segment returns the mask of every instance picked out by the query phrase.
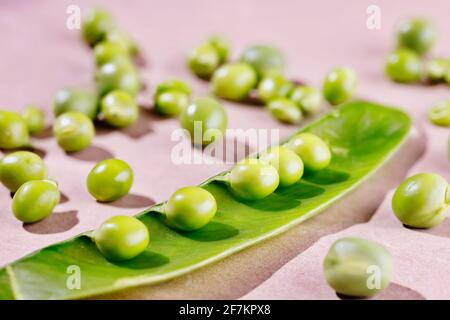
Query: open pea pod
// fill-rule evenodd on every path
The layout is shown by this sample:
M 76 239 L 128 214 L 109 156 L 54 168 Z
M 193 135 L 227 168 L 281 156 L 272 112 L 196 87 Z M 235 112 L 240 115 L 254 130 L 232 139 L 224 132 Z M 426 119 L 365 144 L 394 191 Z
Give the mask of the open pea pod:
M 366 102 L 354 102 L 342 105 L 301 130 L 319 135 L 331 145 L 333 156 L 330 168 L 314 173 L 306 173 L 299 183 L 277 191 L 261 201 L 245 202 L 236 199 L 229 191 L 226 185 L 219 181 L 224 173 L 205 182 L 202 186 L 211 192 L 217 200 L 219 210 L 212 222 L 202 229 L 192 232 L 181 232 L 171 229 L 164 224 L 159 213 L 161 204 L 152 207 L 137 216 L 149 228 L 151 239 L 150 245 L 144 253 L 132 260 L 118 263 L 109 262 L 101 255 L 87 233 L 43 249 L 0 269 L 0 299 L 63 299 L 80 298 L 124 289 L 128 287 L 152 284 L 168 280 L 209 264 L 280 233 L 320 212 L 341 198 L 370 176 L 390 157 L 406 138 L 410 127 L 410 118 L 399 110 Z M 74 289 L 70 282 L 73 275 L 69 270 L 78 270 L 80 277 L 80 289 Z

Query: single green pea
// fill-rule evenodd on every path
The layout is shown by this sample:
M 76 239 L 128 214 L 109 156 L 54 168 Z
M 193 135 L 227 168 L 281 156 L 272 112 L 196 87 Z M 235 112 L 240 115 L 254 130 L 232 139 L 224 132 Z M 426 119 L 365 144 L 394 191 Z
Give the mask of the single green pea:
M 22 222 L 29 223 L 40 221 L 50 215 L 60 200 L 60 194 L 57 185 L 54 181 L 46 180 L 33 180 L 24 183 L 15 193 L 12 202 L 12 210 L 16 218 Z
M 99 43 L 94 47 L 94 53 L 96 64 L 98 67 L 112 60 L 118 56 L 127 56 L 128 54 L 127 50 L 119 44 L 112 42 L 107 41 L 103 41 Z
M 428 21 L 423 19 L 413 18 L 401 22 L 398 27 L 397 35 L 398 47 L 402 47 L 410 49 L 416 52 L 421 55 L 429 51 L 432 46 L 436 40 L 437 36 L 437 33 L 433 25 Z
M 420 80 L 422 69 L 421 62 L 419 56 L 414 52 L 408 49 L 398 49 L 392 53 L 388 56 L 385 68 L 385 72 L 393 81 L 407 83 L 416 82 Z
M 279 74 L 272 74 L 263 78 L 262 78 L 258 85 L 257 89 L 259 98 L 266 104 L 272 100 L 278 98 L 284 98 L 288 96 L 293 88 L 292 82 L 288 81 L 283 75 Z
M 322 103 L 322 95 L 319 89 L 313 87 L 307 86 L 299 86 L 292 90 L 289 97 L 291 101 L 295 102 L 301 109 L 304 112 L 308 114 L 313 114 L 319 111 Z
M 22 184 L 28 181 L 35 180 L 42 180 L 47 178 L 47 168 L 44 162 L 37 154 L 27 151 L 18 151 L 5 155 L 0 161 L 0 180 L 4 186 L 8 188 L 12 192 L 16 192 Z
M 215 215 L 217 210 L 217 206 L 216 201 L 213 195 L 205 189 L 198 187 L 186 187 L 178 190 L 173 194 L 165 204 L 164 211 L 168 224 L 173 227 L 185 231 L 193 231 L 201 228 L 210 222 Z
M 339 67 L 340 68 L 336 68 L 326 75 L 323 84 L 323 95 L 328 102 L 333 105 L 340 104 L 347 101 L 352 98 L 356 90 L 357 82 L 356 75 L 352 69 Z
M 285 65 L 285 60 L 283 54 L 276 48 L 270 46 L 264 45 L 256 45 L 245 49 L 243 53 L 240 58 L 241 61 L 246 63 L 252 66 L 255 70 L 260 78 L 264 77 L 267 74 L 274 73 L 282 73 L 284 69 Z
M 216 99 L 206 97 L 196 99 L 186 108 L 180 113 L 180 121 L 181 127 L 187 130 L 193 143 L 196 145 L 207 145 L 218 139 L 220 139 L 224 136 L 227 125 L 227 115 L 222 105 Z
M 185 94 L 179 91 L 175 90 L 170 90 L 162 93 L 157 96 L 155 103 L 155 110 L 159 113 L 168 116 L 175 116 L 179 114 L 188 107 L 189 103 L 189 97 Z
M 428 114 L 429 120 L 433 123 L 440 126 L 450 126 L 450 100 L 446 100 L 448 101 L 443 101 L 439 103 L 431 108 Z
M 201 78 L 209 78 L 220 65 L 220 56 L 218 52 L 214 46 L 208 43 L 206 43 L 196 48 L 189 53 L 187 60 L 187 64 L 190 70 L 196 75 Z
M 446 75 L 449 70 L 450 72 L 450 60 L 442 58 L 435 58 L 437 59 L 432 59 L 428 61 L 425 65 L 425 74 L 428 80 L 433 83 L 444 82 L 445 82 Z
M 95 9 L 88 12 L 84 18 L 82 24 L 82 29 L 81 29 L 84 40 L 90 45 L 94 45 L 105 38 L 106 34 L 110 31 L 114 29 L 114 24 L 113 20 L 108 13 L 102 10 Z
M 82 150 L 90 145 L 95 134 L 95 129 L 92 120 L 80 112 L 66 112 L 57 117 L 53 126 L 53 133 L 59 146 L 64 150 L 68 152 L 73 152 Z
M 248 159 L 235 165 L 231 171 L 229 177 L 230 186 L 233 192 L 240 198 L 247 200 L 259 200 L 264 198 L 273 193 L 279 185 L 280 177 L 275 167 L 262 161 L 255 159 Z
M 133 172 L 130 166 L 125 161 L 118 159 L 108 159 L 98 162 L 90 172 L 87 178 L 87 188 L 90 194 L 97 200 L 101 202 L 109 202 L 117 200 L 128 194 L 129 191 L 133 183 Z
M 139 114 L 139 109 L 135 99 L 131 96 L 125 91 L 121 90 L 115 90 L 110 92 L 102 98 L 101 105 L 101 114 L 105 122 L 113 126 L 121 128 L 127 127 L 135 123 L 138 118 Z
M 0 149 L 14 149 L 27 146 L 30 144 L 29 134 L 27 124 L 19 114 L 15 112 L 6 111 L 0 110 Z
M 66 88 L 58 91 L 55 96 L 53 108 L 53 112 L 56 117 L 64 113 L 71 111 L 80 112 L 88 117 L 93 120 L 96 118 L 98 111 L 98 100 L 97 95 L 93 92 L 85 90 L 73 88 Z
M 324 169 L 329 166 L 332 157 L 330 149 L 328 145 L 319 137 L 313 134 L 309 133 L 300 133 L 293 137 L 285 146 L 295 152 L 302 160 L 306 169 L 314 171 L 320 170 Z
M 216 50 L 218 54 L 219 58 L 219 64 L 220 64 L 224 63 L 227 59 L 229 54 L 229 47 L 230 47 L 229 43 L 225 38 L 218 36 L 213 36 L 208 39 L 208 43 L 213 46 Z
M 226 99 L 239 101 L 247 97 L 251 91 L 255 86 L 257 81 L 257 77 L 255 72 L 251 66 L 245 63 L 235 63 L 233 64 L 226 64 L 222 66 L 214 72 L 211 83 L 213 93 L 217 96 Z
M 323 262 L 323 269 L 325 276 L 327 282 L 336 292 L 347 296 L 358 297 L 370 297 L 380 292 L 388 286 L 393 276 L 393 267 L 392 258 L 388 250 L 382 245 L 373 241 L 360 238 L 347 237 L 349 238 L 342 238 L 334 242 L 330 248 Z
M 268 105 L 269 110 L 276 119 L 280 121 L 285 123 L 294 124 L 299 123 L 303 119 L 303 115 L 301 109 L 292 101 L 286 98 L 277 98 L 270 101 Z
M 149 232 L 144 223 L 134 217 L 126 216 L 113 216 L 105 221 L 99 228 L 94 231 L 93 238 L 98 249 L 107 260 L 114 261 L 122 261 L 129 260 L 136 257 L 144 251 L 148 246 L 150 239 Z
M 37 107 L 33 106 L 27 106 L 21 115 L 27 125 L 28 130 L 30 134 L 37 134 L 41 132 L 42 132 L 45 127 L 45 115 L 43 111 Z
M 165 81 L 158 84 L 155 91 L 155 95 L 158 95 L 166 91 L 173 90 L 179 91 L 187 95 L 188 97 L 191 93 L 191 90 L 188 84 L 180 80 L 168 80 L 170 81 Z
M 396 216 L 404 225 L 416 228 L 431 228 L 443 222 L 447 216 L 448 207 L 450 204 L 450 195 L 449 186 L 446 180 L 437 174 L 429 173 L 421 173 L 410 177 L 403 181 L 397 188 L 392 199 L 392 208 Z
M 300 180 L 304 172 L 304 167 L 303 162 L 299 156 L 294 152 L 282 146 L 271 148 L 259 156 L 260 160 L 271 165 L 277 169 L 279 176 L 279 182 L 280 186 L 284 187 L 292 185 Z
M 138 52 L 138 48 L 135 42 L 133 41 L 128 33 L 122 30 L 118 29 L 113 29 L 106 34 L 106 39 L 105 39 L 107 42 L 115 44 L 121 47 L 123 51 L 131 55 L 133 55 L 137 53 Z
M 139 75 L 135 67 L 129 58 L 122 56 L 116 56 L 114 59 L 104 64 L 97 69 L 95 77 L 99 94 L 102 96 L 111 91 L 119 89 L 127 92 L 135 97 L 141 88 L 141 83 Z

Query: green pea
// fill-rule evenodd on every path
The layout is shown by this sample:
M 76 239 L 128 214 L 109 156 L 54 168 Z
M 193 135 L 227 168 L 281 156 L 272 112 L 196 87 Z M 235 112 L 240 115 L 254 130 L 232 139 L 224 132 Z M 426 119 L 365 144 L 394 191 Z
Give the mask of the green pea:
M 27 125 L 20 115 L 14 112 L 0 110 L 0 149 L 14 149 L 27 146 L 30 144 L 28 129 Z
M 428 21 L 423 19 L 413 18 L 401 22 L 398 28 L 397 35 L 398 46 L 410 49 L 416 52 L 421 55 L 427 52 L 432 46 L 436 40 L 437 34 L 435 29 L 433 25 Z
M 25 110 L 21 113 L 22 117 L 27 125 L 28 131 L 31 134 L 37 134 L 41 132 L 42 132 L 45 127 L 45 115 L 43 111 L 37 107 L 33 106 L 29 106 L 25 108 Z
M 357 82 L 356 75 L 352 69 L 339 67 L 340 68 L 336 68 L 326 75 L 323 84 L 323 95 L 328 102 L 333 105 L 340 104 L 347 101 L 352 98 L 356 90 Z
M 133 183 L 133 172 L 130 166 L 125 161 L 118 159 L 108 159 L 98 162 L 90 172 L 87 178 L 87 188 L 89 192 L 97 201 L 104 202 L 109 202 L 117 200 L 128 194 L 129 191 Z
M 219 58 L 219 64 L 223 63 L 227 60 L 229 52 L 229 44 L 227 40 L 222 37 L 218 36 L 213 36 L 208 39 L 208 43 L 213 46 L 216 50 L 218 54 Z
M 182 81 L 178 80 L 172 80 L 168 81 L 165 81 L 158 84 L 155 91 L 155 95 L 158 95 L 166 91 L 173 90 L 179 91 L 187 95 L 188 97 L 191 93 L 191 90 L 188 84 Z
M 301 159 L 296 153 L 284 147 L 280 146 L 271 148 L 259 156 L 260 160 L 271 165 L 277 169 L 279 176 L 279 182 L 280 186 L 284 187 L 289 186 L 299 181 L 303 175 L 304 169 L 303 161 Z
M 240 163 L 239 163 L 234 166 L 230 173 L 229 180 L 232 191 L 240 198 L 247 200 L 261 200 L 274 192 L 278 186 L 280 180 L 279 175 L 275 167 L 257 159 L 249 159 Z
M 422 68 L 420 59 L 416 53 L 408 49 L 398 49 L 392 53 L 388 56 L 385 68 L 385 73 L 394 81 L 406 83 L 416 82 L 420 80 Z
M 449 186 L 446 180 L 437 174 L 429 173 L 421 173 L 410 177 L 403 181 L 397 188 L 392 199 L 392 208 L 396 216 L 404 225 L 416 228 L 431 228 L 443 222 L 447 216 L 447 210 L 450 203 L 450 197 Z
M 101 114 L 105 122 L 113 126 L 121 128 L 127 127 L 135 123 L 138 118 L 139 114 L 139 109 L 135 100 L 135 99 L 126 92 L 122 90 L 115 90 L 110 92 L 102 98 L 101 105 Z
M 141 90 L 141 84 L 138 72 L 130 59 L 122 56 L 116 56 L 116 58 L 104 64 L 97 69 L 95 77 L 99 94 L 102 96 L 111 91 L 119 89 L 127 92 L 134 97 Z
M 299 86 L 292 90 L 289 96 L 290 100 L 294 102 L 300 107 L 302 111 L 308 114 L 313 114 L 319 111 L 322 103 L 322 96 L 321 91 L 313 87 L 307 86 Z
M 201 78 L 209 78 L 220 65 L 220 56 L 218 52 L 214 46 L 208 43 L 206 43 L 196 48 L 189 53 L 187 60 L 187 64 L 190 70 L 196 75 Z
M 293 84 L 289 81 L 281 74 L 273 74 L 262 78 L 258 85 L 257 89 L 259 98 L 266 104 L 270 101 L 277 98 L 283 98 L 287 97 L 293 88 Z
M 216 200 L 212 194 L 206 190 L 199 187 L 186 187 L 178 190 L 173 194 L 166 203 L 164 210 L 168 224 L 173 227 L 185 231 L 193 231 L 201 228 L 210 222 L 215 215 L 217 210 Z
M 446 100 L 448 101 L 443 101 L 439 103 L 431 108 L 428 114 L 429 120 L 433 123 L 440 126 L 450 126 L 450 100 Z
M 393 275 L 393 267 L 392 258 L 388 250 L 382 245 L 373 241 L 360 238 L 347 237 L 349 238 L 342 238 L 334 242 L 330 248 L 323 262 L 323 269 L 325 276 L 327 282 L 336 292 L 347 296 L 360 297 L 369 297 L 378 293 L 388 287 Z
M 212 91 L 217 96 L 226 99 L 239 101 L 247 97 L 256 84 L 257 80 L 256 74 L 252 67 L 245 63 L 236 63 L 232 64 L 225 64 L 215 71 L 212 78 Z
M 331 161 L 331 152 L 329 146 L 319 137 L 313 134 L 309 133 L 300 133 L 293 137 L 285 146 L 295 152 L 302 160 L 306 169 L 314 171 L 325 169 L 327 167 L 328 167 Z
M 115 44 L 119 46 L 123 49 L 123 51 L 131 55 L 132 55 L 138 52 L 138 48 L 136 44 L 131 38 L 128 33 L 122 30 L 116 29 L 115 29 L 108 32 L 105 39 L 107 42 Z
M 202 97 L 194 100 L 186 109 L 182 110 L 180 117 L 180 121 L 181 127 L 187 130 L 193 143 L 196 145 L 207 145 L 218 139 L 222 138 L 225 133 L 227 125 L 227 115 L 222 105 L 215 99 L 207 97 Z
M 92 120 L 80 112 L 66 112 L 56 118 L 53 128 L 53 133 L 59 146 L 64 150 L 68 152 L 72 152 L 79 151 L 89 146 L 95 134 L 95 129 Z
M 125 56 L 129 55 L 125 48 L 119 44 L 113 42 L 103 41 L 99 43 L 94 47 L 94 54 L 97 67 L 98 66 L 100 66 L 112 60 L 118 56 Z
M 282 73 L 284 69 L 285 65 L 284 57 L 282 53 L 277 49 L 273 47 L 265 45 L 256 45 L 245 49 L 241 56 L 240 60 L 252 66 L 256 71 L 259 77 L 263 77 L 267 74 L 274 73 Z
M 282 122 L 286 123 L 295 124 L 300 122 L 303 118 L 302 112 L 300 108 L 292 101 L 286 98 L 277 98 L 269 102 L 268 107 L 269 110 L 276 119 Z
M 445 82 L 446 75 L 448 71 L 449 69 L 450 71 L 450 60 L 445 59 L 441 58 L 435 58 L 437 59 L 432 59 L 428 61 L 425 65 L 425 74 L 428 80 L 433 83 L 444 82 Z
M 134 258 L 143 252 L 148 246 L 150 239 L 149 232 L 144 223 L 134 217 L 126 216 L 113 216 L 105 221 L 93 234 L 93 238 L 98 249 L 107 260 L 114 261 L 124 261 Z
M 27 223 L 37 222 L 47 217 L 53 212 L 54 208 L 60 201 L 60 194 L 57 185 L 54 181 L 46 180 L 34 180 L 23 183 L 15 193 L 12 202 L 12 210 L 16 218 L 21 221 Z
M 106 34 L 114 28 L 114 23 L 112 19 L 109 14 L 105 11 L 96 9 L 88 12 L 84 18 L 82 24 L 82 29 L 81 29 L 83 37 L 89 45 L 94 45 L 105 38 Z
M 19 187 L 27 181 L 36 180 L 42 180 L 47 178 L 47 168 L 44 162 L 37 154 L 27 151 L 18 151 L 5 155 L 0 161 L 0 180 L 4 186 L 8 188 L 12 192 L 16 192 Z
M 170 90 L 158 95 L 155 102 L 155 108 L 158 113 L 169 116 L 175 116 L 179 114 L 188 107 L 189 103 L 189 97 L 185 94 L 179 91 L 174 90 Z
M 93 120 L 96 118 L 98 111 L 98 100 L 97 95 L 93 92 L 85 90 L 73 88 L 66 88 L 58 91 L 55 96 L 53 108 L 53 112 L 56 117 L 64 113 L 71 111 L 80 112 L 88 117 Z

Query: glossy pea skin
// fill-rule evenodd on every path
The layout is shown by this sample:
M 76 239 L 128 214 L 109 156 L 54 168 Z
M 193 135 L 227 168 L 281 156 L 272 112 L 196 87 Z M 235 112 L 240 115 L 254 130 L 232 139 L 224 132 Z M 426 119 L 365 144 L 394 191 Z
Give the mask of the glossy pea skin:
M 185 109 L 180 113 L 180 121 L 181 127 L 187 130 L 193 143 L 196 145 L 207 145 L 224 136 L 227 125 L 227 115 L 222 105 L 216 99 L 206 97 L 196 99 Z
M 369 297 L 374 295 L 386 288 L 389 284 L 393 275 L 393 268 L 392 257 L 385 247 L 373 241 L 360 238 L 349 237 L 337 240 L 330 248 L 323 262 L 323 269 L 327 283 L 338 293 L 348 296 L 357 297 Z
M 292 90 L 290 94 L 289 99 L 294 102 L 299 106 L 302 111 L 308 114 L 313 114 L 319 111 L 322 101 L 322 96 L 321 91 L 313 87 L 307 86 L 298 86 Z
M 203 227 L 210 222 L 215 215 L 217 210 L 217 204 L 213 195 L 205 189 L 198 187 L 186 187 L 178 190 L 172 195 L 166 203 L 164 211 L 168 224 L 173 227 L 185 231 L 191 231 L 199 229 Z
M 421 55 L 427 52 L 432 46 L 436 40 L 437 36 L 436 30 L 432 24 L 428 21 L 424 19 L 417 18 L 413 18 L 401 22 L 398 27 L 397 35 L 398 47 L 407 48 L 414 51 L 418 54 Z
M 332 158 L 330 149 L 328 145 L 319 137 L 313 134 L 309 133 L 300 133 L 292 138 L 285 146 L 295 152 L 302 160 L 306 169 L 309 170 L 316 171 L 324 169 L 328 167 L 330 163 Z
M 270 101 L 267 106 L 269 110 L 274 117 L 281 122 L 292 124 L 298 123 L 303 119 L 303 115 L 301 109 L 292 101 L 286 98 L 277 98 Z
M 110 43 L 111 43 L 115 44 L 119 46 L 127 53 L 131 55 L 135 54 L 138 52 L 138 48 L 135 42 L 133 41 L 128 33 L 122 30 L 116 28 L 107 33 L 106 38 L 105 40 Z
M 99 43 L 94 47 L 94 54 L 97 67 L 100 66 L 112 60 L 118 56 L 127 56 L 128 54 L 127 50 L 119 44 L 107 41 L 103 41 Z
M 429 173 L 421 173 L 410 177 L 403 181 L 397 188 L 392 199 L 392 208 L 397 218 L 406 226 L 417 228 L 431 228 L 441 223 L 447 216 L 448 207 L 450 203 L 450 197 L 449 186 L 446 180 L 437 174 Z
M 126 216 L 113 216 L 105 221 L 99 228 L 94 231 L 93 238 L 97 247 L 105 258 L 111 261 L 124 261 L 134 258 L 143 252 L 148 246 L 150 239 L 149 232 L 144 223 L 134 217 Z
M 326 100 L 332 105 L 340 104 L 347 101 L 352 98 L 356 90 L 357 81 L 356 75 L 352 69 L 340 67 L 336 68 L 327 74 L 324 80 L 323 85 L 323 95 Z
M 109 61 L 98 68 L 96 72 L 95 78 L 97 85 L 98 92 L 102 96 L 113 90 L 123 90 L 135 97 L 141 88 L 141 84 L 138 72 L 129 58 L 122 56 L 116 56 L 114 59 Z
M 90 172 L 87 178 L 87 188 L 90 194 L 99 202 L 109 202 L 117 200 L 128 194 L 128 193 L 132 186 L 133 182 L 133 172 L 130 166 L 125 161 L 118 159 L 108 159 L 98 162 Z
M 259 156 L 260 160 L 271 165 L 277 169 L 279 176 L 279 186 L 284 187 L 289 186 L 299 181 L 304 173 L 304 167 L 303 162 L 299 156 L 294 152 L 282 146 L 271 148 Z
M 81 113 L 93 120 L 96 118 L 98 111 L 98 100 L 97 95 L 93 92 L 86 90 L 74 88 L 65 88 L 58 91 L 55 96 L 54 100 L 53 109 L 54 114 L 56 117 L 64 113 L 72 111 Z
M 60 194 L 57 185 L 54 181 L 46 180 L 33 180 L 24 183 L 15 193 L 12 202 L 12 211 L 17 219 L 25 223 L 31 223 L 39 221 L 47 217 L 53 212 L 54 208 L 60 201 Z
M 244 51 L 239 60 L 252 66 L 255 70 L 260 78 L 264 77 L 266 74 L 275 73 L 282 73 L 285 66 L 285 62 L 283 54 L 276 48 L 271 46 L 263 45 L 254 45 L 244 50 Z
M 155 108 L 157 112 L 163 115 L 170 116 L 175 116 L 179 114 L 188 107 L 189 103 L 189 97 L 185 93 L 175 90 L 168 90 L 158 95 L 155 102 Z
M 155 91 L 155 95 L 158 95 L 166 91 L 173 90 L 179 91 L 189 96 L 191 94 L 191 90 L 188 84 L 183 81 L 179 80 L 168 80 L 170 81 L 165 81 L 158 84 Z
M 66 112 L 57 117 L 53 126 L 53 133 L 60 147 L 67 152 L 73 152 L 82 150 L 90 145 L 95 134 L 95 129 L 92 120 L 80 112 Z
M 276 168 L 262 161 L 255 159 L 249 159 L 235 165 L 232 169 L 229 176 L 229 181 L 231 189 L 236 195 L 238 197 L 244 200 L 253 201 L 262 199 L 273 193 L 279 185 L 280 178 Z
M 30 142 L 27 124 L 18 113 L 14 112 L 0 110 L 0 149 L 14 149 L 26 146 L 28 146 Z
M 219 64 L 221 64 L 225 62 L 228 58 L 229 52 L 229 48 L 230 46 L 228 42 L 225 38 L 218 36 L 211 36 L 208 40 L 208 44 L 209 44 L 215 48 L 215 49 L 218 54 L 219 60 Z
M 450 100 L 446 100 L 448 101 L 443 101 L 437 104 L 431 108 L 428 114 L 428 117 L 431 122 L 436 125 L 443 126 L 450 126 Z
M 190 52 L 187 59 L 187 64 L 190 70 L 196 75 L 201 78 L 209 78 L 220 65 L 220 56 L 216 49 L 213 45 L 207 43 L 197 47 Z
M 257 89 L 259 98 L 266 104 L 272 100 L 278 98 L 284 98 L 288 96 L 293 88 L 293 84 L 289 81 L 281 74 L 272 74 L 261 79 L 258 85 Z
M 114 23 L 112 19 L 106 11 L 95 9 L 88 12 L 84 18 L 82 22 L 82 35 L 85 41 L 90 45 L 94 45 L 105 38 L 106 34 L 114 28 Z
M 101 105 L 101 114 L 105 122 L 115 127 L 123 128 L 130 126 L 135 123 L 138 118 L 139 114 L 139 109 L 135 100 L 135 99 L 126 92 L 122 90 L 115 90 L 110 92 L 102 98 Z
M 226 64 L 222 66 L 214 72 L 211 82 L 212 88 L 212 92 L 217 96 L 221 98 L 238 101 L 242 100 L 248 96 L 250 92 L 255 86 L 257 82 L 257 77 L 255 72 L 251 66 L 245 63 L 235 63 L 233 64 Z
M 12 192 L 16 192 L 23 183 L 33 180 L 42 180 L 47 178 L 47 167 L 41 158 L 37 154 L 27 151 L 18 151 L 5 155 L 0 161 L 0 180 L 4 186 L 8 188 Z
M 27 126 L 29 133 L 33 135 L 42 132 L 45 127 L 45 115 L 43 111 L 37 107 L 33 106 L 27 106 L 21 115 L 25 122 Z
M 403 83 L 407 83 L 416 82 L 420 80 L 421 76 L 422 68 L 420 59 L 416 53 L 408 49 L 398 49 L 392 53 L 388 56 L 385 68 L 386 75 L 394 81 Z
M 442 58 L 436 58 L 430 60 L 426 63 L 424 68 L 426 77 L 431 83 L 445 82 L 446 73 L 450 71 L 450 60 Z

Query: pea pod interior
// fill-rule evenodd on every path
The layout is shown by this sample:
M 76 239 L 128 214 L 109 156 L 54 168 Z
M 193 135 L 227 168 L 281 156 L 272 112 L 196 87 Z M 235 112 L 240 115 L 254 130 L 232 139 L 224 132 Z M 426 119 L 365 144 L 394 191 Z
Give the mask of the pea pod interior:
M 274 236 L 315 215 L 341 198 L 370 176 L 392 155 L 405 139 L 410 128 L 410 118 L 400 110 L 367 102 L 358 101 L 339 106 L 316 121 L 301 129 L 300 132 L 311 132 L 321 137 L 330 145 L 333 155 L 330 167 L 315 173 L 307 172 L 299 182 L 291 186 L 279 189 L 263 200 L 247 202 L 236 199 L 220 179 L 226 172 L 212 178 L 201 185 L 215 196 L 218 206 L 218 212 L 212 221 L 205 227 L 196 231 L 184 232 L 171 229 L 164 224 L 160 216 L 161 204 L 154 206 L 139 214 L 139 219 L 150 229 L 150 245 L 144 253 L 133 259 L 125 262 L 109 262 L 101 255 L 87 233 L 43 249 L 0 269 L 0 299 L 64 299 L 81 298 L 120 290 L 137 285 L 152 284 L 168 280 L 214 262 L 252 245 Z M 70 285 L 70 276 L 79 271 L 81 286 L 75 291 Z

